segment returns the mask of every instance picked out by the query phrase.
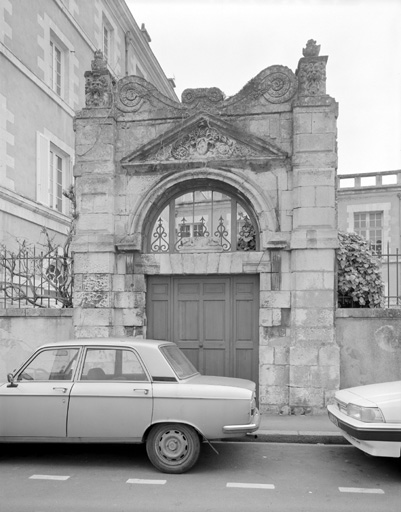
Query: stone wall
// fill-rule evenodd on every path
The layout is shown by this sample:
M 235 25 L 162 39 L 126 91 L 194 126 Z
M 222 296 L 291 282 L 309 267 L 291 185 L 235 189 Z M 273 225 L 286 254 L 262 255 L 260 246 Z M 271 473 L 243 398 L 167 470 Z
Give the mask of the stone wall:
M 341 353 L 340 370 L 340 389 L 355 386 L 389 381 L 401 380 L 401 310 L 395 309 L 337 309 L 336 314 L 336 324 L 337 338 Z
M 72 339 L 74 335 L 72 320 L 72 315 L 73 311 L 70 309 L 36 309 L 28 308 L 26 309 L 0 309 L 0 381 L 5 381 L 7 373 L 17 368 L 28 358 L 37 347 L 45 343 L 57 342 Z

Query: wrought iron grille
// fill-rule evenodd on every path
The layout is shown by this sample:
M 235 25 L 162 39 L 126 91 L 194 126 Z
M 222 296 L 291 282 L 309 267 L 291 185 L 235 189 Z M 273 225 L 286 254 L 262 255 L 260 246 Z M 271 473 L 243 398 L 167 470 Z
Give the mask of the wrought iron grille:
M 72 307 L 72 260 L 58 253 L 58 249 L 47 253 L 39 252 L 34 248 L 20 251 L 16 254 L 10 252 L 3 248 L 0 253 L 0 308 L 53 308 Z
M 207 245 L 223 252 L 234 251 L 257 251 L 257 232 L 250 215 L 243 208 L 233 197 L 211 190 L 204 190 L 190 192 L 172 200 L 159 214 L 150 235 L 150 251 L 155 253 L 174 252 L 180 252 L 191 246 L 196 251 L 197 241 L 204 241 L 201 246 Z

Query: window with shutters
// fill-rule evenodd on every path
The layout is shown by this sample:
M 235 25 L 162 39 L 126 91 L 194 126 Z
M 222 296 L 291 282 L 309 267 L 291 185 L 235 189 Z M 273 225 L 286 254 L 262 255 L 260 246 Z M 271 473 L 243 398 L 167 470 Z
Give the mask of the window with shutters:
M 63 190 L 67 190 L 72 183 L 72 150 L 68 148 L 62 149 L 58 146 L 48 137 L 38 132 L 37 137 L 37 201 L 61 213 L 70 214 L 70 204 L 68 199 L 64 197 Z

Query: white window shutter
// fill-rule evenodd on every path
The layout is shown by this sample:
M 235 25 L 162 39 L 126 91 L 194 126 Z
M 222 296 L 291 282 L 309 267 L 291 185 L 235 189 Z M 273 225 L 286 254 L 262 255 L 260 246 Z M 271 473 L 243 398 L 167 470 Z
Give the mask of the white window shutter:
M 37 131 L 37 201 L 48 206 L 49 206 L 49 172 L 50 164 L 49 160 L 50 156 L 50 143 L 49 139 L 42 134 Z

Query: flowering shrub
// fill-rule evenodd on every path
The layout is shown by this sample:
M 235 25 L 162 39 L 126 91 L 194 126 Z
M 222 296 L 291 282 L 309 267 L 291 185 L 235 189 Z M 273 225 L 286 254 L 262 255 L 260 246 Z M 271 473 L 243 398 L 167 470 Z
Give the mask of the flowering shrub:
M 384 284 L 381 275 L 379 259 L 375 252 L 371 249 L 367 241 L 362 237 L 354 233 L 349 233 L 339 232 L 339 247 L 337 251 L 338 273 L 338 307 L 369 308 L 378 308 L 383 306 Z

